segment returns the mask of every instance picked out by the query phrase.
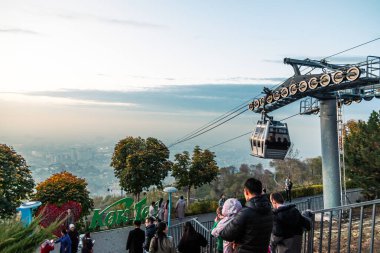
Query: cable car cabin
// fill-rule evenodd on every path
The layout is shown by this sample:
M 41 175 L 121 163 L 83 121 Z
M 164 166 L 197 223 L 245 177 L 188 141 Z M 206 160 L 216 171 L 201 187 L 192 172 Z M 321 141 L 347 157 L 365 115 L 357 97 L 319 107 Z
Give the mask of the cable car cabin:
M 279 121 L 269 120 L 259 120 L 257 124 L 256 128 L 252 135 L 250 140 L 251 144 L 252 155 L 257 157 L 271 159 L 284 159 L 289 149 L 291 143 L 288 131 L 287 124 Z

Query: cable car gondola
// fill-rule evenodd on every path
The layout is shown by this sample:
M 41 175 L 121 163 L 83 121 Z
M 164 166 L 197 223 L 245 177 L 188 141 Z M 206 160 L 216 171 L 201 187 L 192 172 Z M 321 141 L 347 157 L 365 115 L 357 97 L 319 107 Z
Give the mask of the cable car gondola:
M 273 159 L 284 159 L 289 149 L 291 144 L 287 126 L 287 124 L 279 121 L 275 121 L 272 117 L 269 117 L 263 112 L 262 119 L 258 121 L 255 130 L 252 135 L 250 139 L 252 152 L 251 155 L 262 158 Z

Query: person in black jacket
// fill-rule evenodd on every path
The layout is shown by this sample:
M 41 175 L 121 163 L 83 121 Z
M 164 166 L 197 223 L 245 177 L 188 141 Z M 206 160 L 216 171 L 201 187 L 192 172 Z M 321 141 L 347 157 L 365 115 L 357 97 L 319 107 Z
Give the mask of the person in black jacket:
M 262 182 L 254 178 L 248 178 L 244 185 L 244 194 L 246 201 L 246 205 L 225 228 L 221 231 L 220 235 L 222 239 L 230 242 L 234 242 L 237 246 L 237 253 L 268 253 L 269 242 L 273 224 L 273 216 L 269 199 L 261 195 L 262 191 Z
M 145 239 L 145 235 L 144 231 L 140 229 L 141 223 L 141 221 L 139 220 L 135 220 L 134 223 L 135 229 L 129 232 L 126 248 L 126 250 L 129 250 L 129 253 L 143 253 L 143 246 Z
M 270 200 L 274 208 L 274 221 L 270 244 L 273 253 L 300 253 L 302 245 L 302 235 L 307 222 L 301 214 L 296 208 L 295 204 L 284 205 L 284 199 L 281 193 L 272 193 L 270 196 Z
M 204 236 L 197 232 L 195 230 L 193 226 L 190 222 L 186 222 L 184 225 L 184 232 L 182 237 L 178 245 L 178 251 L 181 253 L 200 253 L 201 251 L 201 247 L 206 247 L 208 243 Z
M 146 229 L 145 232 L 145 242 L 144 249 L 147 251 L 149 251 L 150 244 L 151 240 L 154 236 L 156 232 L 157 228 L 153 221 L 155 221 L 153 217 L 150 217 L 145 220 Z
M 79 234 L 74 224 L 70 224 L 69 227 L 68 234 L 71 240 L 71 253 L 76 253 L 78 252 L 79 238 Z

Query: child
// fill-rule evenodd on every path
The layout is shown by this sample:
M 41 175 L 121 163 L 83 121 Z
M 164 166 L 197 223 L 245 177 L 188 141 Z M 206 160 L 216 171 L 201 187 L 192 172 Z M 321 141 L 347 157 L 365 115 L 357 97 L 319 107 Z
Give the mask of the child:
M 223 207 L 219 206 L 216 211 L 216 215 L 212 229 L 213 230 L 217 225 L 223 217 L 222 212 L 222 208 Z M 216 245 L 218 253 L 223 253 L 223 239 L 221 237 L 217 237 L 216 240 Z
M 214 237 L 218 237 L 220 233 L 225 227 L 228 223 L 232 221 L 236 214 L 242 209 L 242 205 L 241 204 L 238 200 L 234 198 L 231 198 L 226 200 L 223 206 L 222 213 L 223 217 L 212 231 L 211 233 Z M 223 246 L 223 252 L 226 253 L 232 253 L 234 250 L 234 244 L 235 243 L 231 242 L 224 241 Z
M 54 242 L 53 240 L 49 241 L 47 238 L 41 245 L 40 249 L 40 253 L 48 253 L 53 250 L 54 250 Z

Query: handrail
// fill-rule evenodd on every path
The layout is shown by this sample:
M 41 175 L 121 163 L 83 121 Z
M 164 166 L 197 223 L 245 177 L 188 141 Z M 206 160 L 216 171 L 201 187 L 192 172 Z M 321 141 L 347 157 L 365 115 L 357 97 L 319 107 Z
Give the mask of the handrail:
M 380 199 L 376 199 L 376 200 L 369 201 L 352 204 L 340 206 L 332 208 L 325 209 L 313 211 L 310 212 L 314 213 L 327 212 L 335 211 L 343 209 L 347 209 L 359 207 L 367 205 L 380 204 Z

